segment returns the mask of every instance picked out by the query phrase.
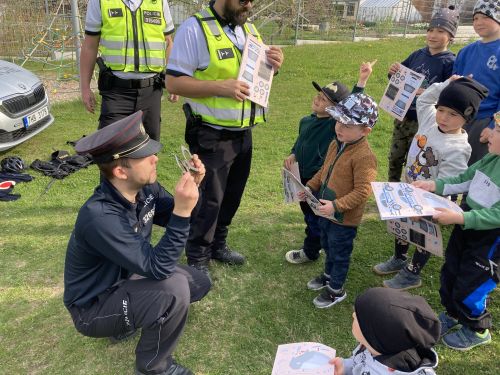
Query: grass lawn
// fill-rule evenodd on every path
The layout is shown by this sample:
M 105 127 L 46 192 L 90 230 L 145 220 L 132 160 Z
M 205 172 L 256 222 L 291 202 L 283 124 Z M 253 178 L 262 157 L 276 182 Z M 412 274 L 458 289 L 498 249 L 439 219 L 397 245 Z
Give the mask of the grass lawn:
M 287 264 L 284 258 L 285 251 L 301 247 L 303 237 L 302 215 L 298 206 L 284 204 L 280 184 L 280 168 L 296 137 L 299 119 L 309 113 L 315 91 L 311 84 L 312 79 L 323 85 L 337 79 L 350 86 L 356 82 L 359 62 L 378 58 L 378 63 L 365 91 L 379 100 L 387 83 L 387 69 L 392 62 L 403 60 L 409 53 L 423 45 L 423 39 L 395 39 L 388 41 L 293 47 L 285 48 L 286 60 L 273 85 L 269 122 L 254 130 L 254 155 L 252 171 L 242 203 L 230 229 L 229 244 L 247 256 L 248 262 L 244 267 L 229 267 L 218 264 L 210 265 L 215 287 L 203 301 L 192 306 L 185 333 L 175 353 L 176 359 L 199 374 L 222 375 L 270 374 L 277 345 L 290 342 L 317 341 L 336 348 L 340 356 L 349 356 L 356 343 L 351 334 L 351 316 L 354 297 L 369 287 L 381 285 L 382 279 L 371 271 L 373 265 L 391 255 L 393 240 L 379 219 L 373 199 L 369 204 L 357 237 L 346 287 L 348 298 L 339 305 L 323 310 L 315 309 L 311 301 L 317 294 L 305 288 L 306 281 L 322 272 L 324 256 L 317 263 L 298 266 Z M 52 185 L 48 192 L 43 193 L 50 180 L 34 171 L 35 181 L 16 186 L 15 191 L 23 196 L 16 202 L 0 202 L 0 374 L 133 374 L 134 352 L 136 340 L 113 346 L 105 339 L 89 339 L 77 333 L 62 302 L 64 261 L 66 245 L 79 208 L 92 192 L 99 179 L 96 167 L 92 166 Z M 54 105 L 53 110 L 56 120 L 51 127 L 31 140 L 0 156 L 18 155 L 30 163 L 37 158 L 47 160 L 53 150 L 72 149 L 65 143 L 95 130 L 98 116 L 86 113 L 79 102 Z M 495 324 L 492 344 L 466 353 L 455 352 L 440 345 L 436 346 L 440 359 L 438 374 L 498 374 L 500 331 Z M 159 179 L 167 189 L 172 189 L 180 173 L 171 154 L 183 143 L 184 121 L 181 106 L 165 102 L 163 108 L 162 151 L 160 155 Z M 383 112 L 369 139 L 379 161 L 379 180 L 386 180 L 387 160 L 393 121 Z M 413 292 L 425 297 L 437 312 L 441 310 L 438 293 L 441 259 L 433 257 L 423 273 L 423 287 Z M 490 308 L 494 318 L 499 319 L 498 291 L 494 291 Z M 159 228 L 154 232 L 156 241 L 161 233 Z

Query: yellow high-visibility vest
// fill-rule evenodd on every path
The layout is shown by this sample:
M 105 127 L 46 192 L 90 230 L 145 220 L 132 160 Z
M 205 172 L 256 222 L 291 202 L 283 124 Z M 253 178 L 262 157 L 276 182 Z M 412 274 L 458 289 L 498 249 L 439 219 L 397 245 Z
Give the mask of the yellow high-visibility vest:
M 237 79 L 241 60 L 241 53 L 225 33 L 209 7 L 194 15 L 200 24 L 205 36 L 210 56 L 209 66 L 204 70 L 196 70 L 193 76 L 199 80 L 216 80 Z M 229 128 L 240 128 L 249 127 L 265 121 L 265 108 L 248 100 L 241 102 L 232 98 L 214 96 L 203 98 L 186 98 L 186 102 L 190 105 L 194 114 L 200 116 L 203 122 Z M 252 34 L 261 41 L 260 35 L 253 24 L 245 23 L 243 27 L 247 34 Z
M 164 70 L 166 63 L 165 51 L 166 47 L 164 32 L 166 25 L 163 13 L 163 1 L 153 0 L 144 0 L 140 7 L 133 12 L 120 0 L 100 1 L 103 25 L 101 30 L 99 51 L 106 65 L 114 71 L 137 72 L 160 72 Z

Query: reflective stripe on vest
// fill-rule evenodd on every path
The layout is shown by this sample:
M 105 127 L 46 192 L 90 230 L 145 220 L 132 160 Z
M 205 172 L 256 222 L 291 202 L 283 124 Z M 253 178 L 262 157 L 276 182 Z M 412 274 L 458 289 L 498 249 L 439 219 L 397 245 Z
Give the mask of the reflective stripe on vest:
M 204 71 L 199 70 L 195 71 L 193 77 L 199 80 L 209 80 L 213 81 L 237 78 L 240 66 L 241 53 L 228 37 L 209 8 L 205 8 L 195 15 L 199 22 L 206 38 L 210 59 L 208 67 Z M 241 102 L 232 98 L 212 96 L 212 97 L 186 99 L 186 103 L 190 104 L 192 110 L 195 115 L 201 116 L 203 122 L 223 127 L 235 127 L 240 128 L 249 127 L 265 121 L 265 109 L 258 105 L 248 100 Z M 253 25 L 247 23 L 243 25 L 246 34 L 250 33 L 261 41 L 261 37 Z
M 99 50 L 106 65 L 113 70 L 129 72 L 162 72 L 165 67 L 165 54 L 166 46 L 163 32 L 166 26 L 163 13 L 163 1 L 143 1 L 141 5 L 135 12 L 131 12 L 129 8 L 121 0 L 100 1 L 103 24 L 101 30 Z

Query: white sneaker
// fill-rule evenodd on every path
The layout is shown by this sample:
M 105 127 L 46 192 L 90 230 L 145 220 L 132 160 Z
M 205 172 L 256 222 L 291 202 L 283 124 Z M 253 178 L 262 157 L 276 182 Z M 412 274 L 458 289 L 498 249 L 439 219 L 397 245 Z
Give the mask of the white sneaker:
M 307 256 L 302 248 L 299 250 L 292 250 L 287 252 L 285 256 L 285 259 L 290 263 L 295 264 L 299 264 L 309 262 L 311 261 Z

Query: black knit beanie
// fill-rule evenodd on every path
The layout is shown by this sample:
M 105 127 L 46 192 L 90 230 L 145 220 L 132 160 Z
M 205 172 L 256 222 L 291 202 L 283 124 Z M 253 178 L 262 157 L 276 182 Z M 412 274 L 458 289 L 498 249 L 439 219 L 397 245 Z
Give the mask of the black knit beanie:
M 431 20 L 428 29 L 435 28 L 439 28 L 444 30 L 450 33 L 452 37 L 455 37 L 457 31 L 459 19 L 459 12 L 452 5 L 447 8 L 442 8 L 436 11 Z
M 362 334 L 372 348 L 384 355 L 395 354 L 413 348 L 419 348 L 430 349 L 436 343 L 440 336 L 440 323 L 435 313 L 425 300 L 419 296 L 414 296 L 406 292 L 400 291 L 394 289 L 377 287 L 369 289 L 355 299 L 355 311 Z
M 462 77 L 454 81 L 451 81 L 448 86 L 443 89 L 438 99 L 436 106 L 444 106 L 452 109 L 458 112 L 468 122 L 475 118 L 482 100 L 488 96 L 488 89 L 473 79 L 465 77 Z

